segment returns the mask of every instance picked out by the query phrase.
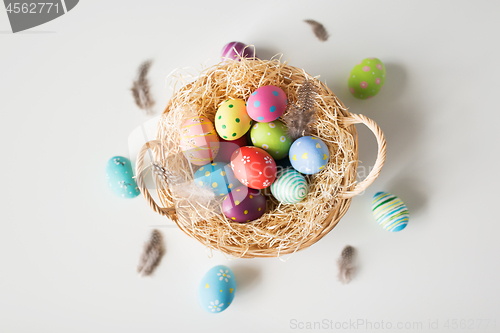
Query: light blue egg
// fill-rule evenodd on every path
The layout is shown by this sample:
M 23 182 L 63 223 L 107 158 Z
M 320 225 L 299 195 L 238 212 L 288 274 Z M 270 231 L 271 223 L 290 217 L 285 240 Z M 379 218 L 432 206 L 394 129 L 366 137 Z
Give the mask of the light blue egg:
M 218 265 L 209 270 L 202 279 L 199 288 L 199 298 L 201 306 L 208 312 L 213 313 L 218 313 L 224 311 L 232 302 L 234 298 L 236 290 L 236 283 L 234 274 L 231 269 L 223 265 Z
M 229 164 L 219 162 L 215 162 L 203 166 L 195 172 L 194 181 L 197 186 L 208 188 L 214 191 L 216 196 L 223 196 L 229 193 L 233 189 L 241 185 L 241 184 L 236 178 Z
M 305 136 L 296 140 L 292 145 L 289 152 L 289 158 L 292 165 L 296 170 L 304 174 L 314 174 L 322 171 L 325 167 L 329 160 L 329 153 L 328 148 L 322 140 L 313 136 Z
M 120 156 L 113 156 L 108 162 L 106 166 L 106 176 L 109 186 L 113 193 L 121 197 L 126 198 L 133 198 L 139 195 L 140 191 L 137 186 L 132 168 L 130 160 L 128 158 Z
M 385 192 L 379 192 L 374 195 L 372 203 L 372 211 L 375 218 L 379 225 L 380 225 L 387 231 L 395 232 L 403 230 L 407 225 L 409 221 L 409 211 L 403 201 L 391 193 Z

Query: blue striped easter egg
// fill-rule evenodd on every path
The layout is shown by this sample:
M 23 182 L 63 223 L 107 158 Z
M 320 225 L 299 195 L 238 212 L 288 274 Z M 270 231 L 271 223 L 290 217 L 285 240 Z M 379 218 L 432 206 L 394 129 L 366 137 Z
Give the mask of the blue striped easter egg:
M 274 197 L 283 203 L 290 204 L 294 204 L 299 202 L 306 198 L 309 190 L 307 182 L 304 176 L 294 169 L 292 168 L 288 168 L 279 172 L 276 179 L 271 186 L 271 191 Z
M 374 195 L 372 203 L 372 208 L 373 214 L 378 224 L 388 231 L 395 232 L 403 230 L 407 225 L 409 221 L 409 211 L 403 201 L 391 193 L 385 192 L 379 192 Z

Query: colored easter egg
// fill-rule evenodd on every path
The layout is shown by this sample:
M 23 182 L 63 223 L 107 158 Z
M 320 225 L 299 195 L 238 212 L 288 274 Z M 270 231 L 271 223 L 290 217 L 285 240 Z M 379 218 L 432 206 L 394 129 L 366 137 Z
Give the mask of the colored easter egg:
M 240 57 L 245 58 L 256 58 L 254 47 L 250 46 L 240 42 L 230 42 L 224 46 L 221 53 L 221 57 L 223 61 L 230 59 L 236 59 L 241 62 Z
M 232 302 L 234 298 L 237 287 L 234 274 L 229 267 L 222 265 L 217 265 L 208 271 L 203 277 L 200 283 L 198 292 L 200 303 L 203 309 L 210 313 L 219 313 L 227 309 Z
M 216 196 L 222 196 L 229 193 L 232 189 L 236 187 L 241 186 L 240 182 L 236 179 L 232 170 L 229 164 L 225 164 L 220 162 L 213 162 L 215 163 L 208 164 L 201 167 L 195 172 L 194 177 L 194 181 L 196 185 L 202 187 L 207 188 L 213 191 Z
M 270 85 L 261 87 L 254 91 L 248 99 L 247 108 L 248 115 L 254 120 L 260 122 L 271 122 L 279 118 L 284 112 L 287 106 L 287 97 L 283 90 L 275 86 Z
M 385 81 L 386 70 L 384 65 L 378 58 L 367 58 L 362 61 L 353 68 L 350 74 L 348 82 L 349 90 L 356 98 L 363 99 L 368 99 L 378 94 Z
M 322 140 L 313 136 L 305 136 L 296 140 L 291 146 L 289 154 L 289 158 L 292 165 L 296 170 L 304 174 L 314 174 L 319 172 L 324 169 L 329 160 L 329 153 L 328 148 Z
M 106 166 L 106 176 L 110 189 L 111 187 L 112 192 L 121 197 L 126 198 L 133 198 L 139 195 L 140 191 L 137 186 L 132 168 L 130 160 L 128 158 L 121 156 L 113 156 L 108 162 Z
M 288 204 L 294 204 L 304 200 L 307 196 L 309 188 L 305 177 L 293 168 L 289 168 L 283 170 L 279 172 L 276 179 L 271 186 L 271 191 L 274 197 L 283 203 Z
M 281 159 L 288 155 L 288 154 L 292 141 L 287 134 L 287 128 L 284 123 L 278 120 L 270 122 L 255 123 L 250 130 L 252 144 L 265 150 L 276 160 Z
M 238 139 L 231 141 L 229 141 L 219 137 L 220 144 L 220 148 L 218 153 L 216 157 L 216 161 L 220 161 L 228 163 L 230 162 L 232 154 L 235 150 L 241 147 L 249 145 L 248 144 L 246 135 L 244 135 Z
M 267 152 L 260 148 L 251 146 L 241 147 L 234 152 L 231 158 L 231 167 L 237 179 L 243 184 L 254 189 L 262 189 L 270 186 L 273 181 L 275 180 L 277 171 L 276 165 L 272 157 Z
M 181 127 L 181 138 L 180 142 L 181 148 L 184 154 L 191 163 L 195 165 L 203 165 L 208 163 L 216 157 L 219 149 L 219 140 L 217 134 L 211 121 L 203 116 L 193 116 L 184 121 Z
M 219 107 L 215 117 L 215 125 L 218 135 L 227 141 L 232 141 L 244 136 L 251 126 L 251 120 L 247 113 L 247 110 L 245 105 L 245 101 L 239 99 L 235 100 L 230 99 L 222 103 Z
M 262 195 L 260 190 L 252 189 L 245 186 L 240 186 L 229 193 L 223 201 L 222 210 L 224 215 L 231 221 L 243 223 L 249 222 L 260 218 L 264 213 L 266 209 L 266 199 L 264 195 Z
M 379 225 L 380 225 L 387 231 L 395 232 L 403 230 L 407 225 L 409 221 L 409 211 L 403 201 L 391 193 L 385 192 L 379 192 L 374 195 L 372 203 L 372 211 L 375 218 Z

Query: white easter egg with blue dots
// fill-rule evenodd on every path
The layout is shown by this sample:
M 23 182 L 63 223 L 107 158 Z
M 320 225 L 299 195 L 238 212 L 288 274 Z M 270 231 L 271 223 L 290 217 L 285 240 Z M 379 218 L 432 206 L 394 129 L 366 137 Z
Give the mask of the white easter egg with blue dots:
M 139 195 L 140 191 L 136 183 L 130 160 L 128 158 L 121 156 L 113 156 L 108 162 L 106 166 L 106 178 L 108 182 L 109 186 L 113 193 L 120 197 L 127 198 L 133 198 Z
M 237 287 L 234 274 L 229 267 L 222 265 L 218 265 L 209 270 L 202 279 L 199 286 L 199 298 L 200 304 L 205 311 L 216 314 L 226 310 L 233 301 Z
M 314 174 L 323 171 L 329 160 L 329 153 L 328 148 L 322 140 L 314 136 L 305 136 L 296 140 L 292 145 L 289 152 L 289 159 L 294 169 L 304 174 Z
M 233 189 L 242 185 L 236 178 L 229 164 L 225 164 L 220 162 L 215 162 L 203 166 L 195 172 L 194 181 L 197 186 L 207 188 L 212 190 L 216 196 L 222 196 L 228 194 Z
M 285 112 L 287 105 L 287 97 L 283 90 L 276 86 L 270 85 L 261 87 L 252 93 L 247 102 L 247 113 L 252 119 L 258 122 L 271 122 L 279 118 Z
M 271 191 L 274 197 L 283 203 L 288 204 L 294 204 L 304 200 L 307 196 L 309 188 L 306 180 L 304 176 L 297 171 L 292 168 L 288 168 L 279 172 L 276 179 L 271 186 Z
M 386 192 L 379 192 L 374 195 L 372 203 L 372 212 L 378 224 L 388 231 L 395 232 L 403 230 L 407 225 L 409 221 L 409 211 L 403 201 L 393 194 Z

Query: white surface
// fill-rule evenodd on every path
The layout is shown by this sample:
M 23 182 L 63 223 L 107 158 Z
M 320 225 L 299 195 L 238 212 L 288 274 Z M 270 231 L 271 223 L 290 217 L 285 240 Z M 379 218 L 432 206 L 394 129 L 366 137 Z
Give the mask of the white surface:
M 67 15 L 26 32 L 12 36 L 5 11 L 0 9 L 0 75 L 0 99 L 3 190 L 0 241 L 0 332 L 275 332 L 298 331 L 293 324 L 328 320 L 341 324 L 359 320 L 372 321 L 373 331 L 382 324 L 422 323 L 422 329 L 410 328 L 391 331 L 428 332 L 430 321 L 442 331 L 489 332 L 500 331 L 500 271 L 498 267 L 498 162 L 498 93 L 500 72 L 497 59 L 500 4 L 495 1 L 280 1 L 222 2 L 116 1 L 82 1 Z M 365 194 L 354 199 L 351 208 L 338 226 L 319 243 L 283 262 L 277 259 L 229 261 L 217 253 L 208 259 L 204 247 L 174 228 L 164 227 L 168 253 L 154 277 L 141 279 L 134 270 L 151 225 L 165 225 L 164 219 L 154 214 L 140 197 L 129 201 L 111 195 L 104 178 L 104 165 L 112 155 L 128 154 L 128 135 L 147 119 L 134 105 L 129 90 L 138 63 L 150 57 L 155 59 L 151 75 L 159 112 L 171 94 L 165 87 L 165 77 L 176 68 L 216 63 L 222 45 L 234 39 L 255 45 L 263 59 L 281 51 L 290 63 L 322 78 L 352 111 L 374 118 L 386 133 L 388 144 L 388 161 L 380 177 Z M 228 264 L 237 275 L 238 289 L 234 303 L 223 313 L 213 317 L 198 306 L 196 288 L 205 271 L 217 264 Z M 354 100 L 345 84 L 350 70 L 361 59 L 374 55 L 387 65 L 387 81 L 380 95 L 369 101 Z M 391 190 L 406 202 L 412 215 L 408 228 L 400 233 L 390 234 L 375 224 L 370 211 L 371 196 L 378 190 Z M 359 272 L 352 284 L 343 287 L 336 279 L 336 258 L 347 243 L 357 247 Z M 374 162 L 376 147 L 374 138 L 367 130 L 358 125 L 360 154 L 366 168 Z M 320 20 L 332 34 L 328 43 L 317 42 L 303 18 Z M 345 331 L 363 331 L 367 326 L 344 326 Z M 477 319 L 496 321 L 485 328 Z

